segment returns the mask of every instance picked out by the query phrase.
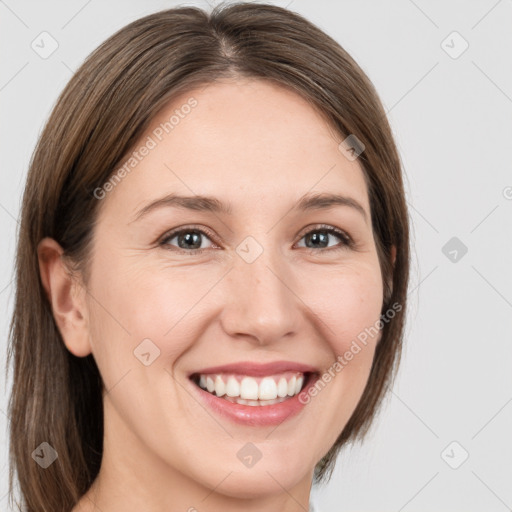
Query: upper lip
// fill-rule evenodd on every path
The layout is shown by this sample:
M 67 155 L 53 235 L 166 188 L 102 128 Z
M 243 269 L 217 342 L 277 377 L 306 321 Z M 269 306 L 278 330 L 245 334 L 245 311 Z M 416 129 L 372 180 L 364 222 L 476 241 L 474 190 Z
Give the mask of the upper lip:
M 279 361 L 267 363 L 257 363 L 249 361 L 243 361 L 234 363 L 212 367 L 205 368 L 191 373 L 189 376 L 197 374 L 233 373 L 251 376 L 263 376 L 281 373 L 288 371 L 307 373 L 317 373 L 318 371 L 315 367 L 297 362 L 285 361 Z

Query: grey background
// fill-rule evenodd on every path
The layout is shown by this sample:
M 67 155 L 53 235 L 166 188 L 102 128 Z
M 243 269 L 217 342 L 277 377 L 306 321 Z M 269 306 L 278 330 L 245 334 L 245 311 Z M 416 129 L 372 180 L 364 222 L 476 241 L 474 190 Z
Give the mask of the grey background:
M 298 11 L 332 36 L 354 57 L 375 84 L 388 113 L 404 165 L 412 228 L 413 260 L 404 359 L 396 385 L 366 444 L 349 447 L 341 455 L 330 484 L 314 491 L 321 511 L 503 511 L 512 509 L 512 384 L 511 379 L 512 331 L 512 170 L 510 153 L 512 136 L 512 1 L 331 1 L 288 0 L 271 2 Z M 180 4 L 208 7 L 206 2 L 139 1 L 25 1 L 0 0 L 0 42 L 2 50 L 0 72 L 1 143 L 0 220 L 3 253 L 0 262 L 0 352 L 4 368 L 8 327 L 14 294 L 12 281 L 17 219 L 29 159 L 41 129 L 60 91 L 86 56 L 117 29 L 146 14 Z M 0 509 L 7 510 L 7 400 L 11 382 L 1 378 Z M 49 32 L 59 45 L 53 54 L 44 60 L 30 46 L 43 30 Z M 463 47 L 461 38 L 449 35 L 456 30 L 470 46 L 454 59 Z M 462 257 L 461 243 L 468 249 Z

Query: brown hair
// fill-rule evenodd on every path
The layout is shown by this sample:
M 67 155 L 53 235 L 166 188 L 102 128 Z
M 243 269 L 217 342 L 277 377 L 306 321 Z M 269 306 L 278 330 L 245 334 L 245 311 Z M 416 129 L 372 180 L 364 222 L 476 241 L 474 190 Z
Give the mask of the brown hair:
M 102 380 L 92 354 L 79 359 L 66 350 L 39 275 L 37 244 L 44 237 L 52 237 L 63 247 L 65 256 L 82 272 L 86 283 L 91 242 L 100 203 L 92 191 L 104 184 L 150 123 L 155 114 L 180 93 L 224 77 L 249 77 L 269 80 L 292 89 L 310 102 L 343 137 L 354 134 L 366 147 L 358 159 L 367 182 L 374 233 L 383 279 L 384 290 L 383 313 L 393 302 L 402 305 L 392 320 L 384 324 L 367 385 L 354 413 L 331 449 L 316 466 L 315 481 L 329 479 L 339 447 L 366 434 L 398 365 L 403 334 L 409 267 L 409 238 L 408 215 L 403 186 L 401 165 L 387 118 L 372 83 L 356 63 L 338 43 L 300 15 L 283 8 L 266 4 L 238 3 L 218 6 L 209 14 L 194 7 L 180 7 L 158 12 L 134 21 L 110 37 L 88 57 L 63 90 L 40 137 L 32 157 L 23 198 L 16 259 L 16 296 L 10 334 L 7 366 L 13 358 L 13 386 L 9 404 L 10 426 L 10 460 L 9 491 L 12 504 L 14 472 L 17 473 L 24 508 L 19 510 L 68 512 L 87 490 L 99 472 L 103 445 Z M 30 456 L 42 442 L 47 442 L 59 453 L 56 461 L 44 470 Z M 397 246 L 394 269 L 391 260 L 391 245 Z

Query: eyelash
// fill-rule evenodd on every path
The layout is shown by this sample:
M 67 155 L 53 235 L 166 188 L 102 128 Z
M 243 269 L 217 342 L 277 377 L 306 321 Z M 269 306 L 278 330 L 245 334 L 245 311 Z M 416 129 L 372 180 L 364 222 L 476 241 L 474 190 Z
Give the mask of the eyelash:
M 308 231 L 301 236 L 300 240 L 311 233 L 318 232 L 324 232 L 336 235 L 342 241 L 341 245 L 332 247 L 318 249 L 306 247 L 302 248 L 309 252 L 327 251 L 332 252 L 354 248 L 355 244 L 352 238 L 347 233 L 329 225 L 321 224 Z M 213 242 L 213 236 L 211 232 L 203 228 L 199 228 L 194 226 L 190 226 L 178 229 L 165 234 L 157 244 L 165 249 L 176 251 L 179 253 L 185 253 L 189 255 L 197 255 L 208 249 L 184 249 L 172 246 L 174 249 L 169 249 L 170 246 L 168 242 L 177 236 L 183 233 L 194 232 L 207 236 Z

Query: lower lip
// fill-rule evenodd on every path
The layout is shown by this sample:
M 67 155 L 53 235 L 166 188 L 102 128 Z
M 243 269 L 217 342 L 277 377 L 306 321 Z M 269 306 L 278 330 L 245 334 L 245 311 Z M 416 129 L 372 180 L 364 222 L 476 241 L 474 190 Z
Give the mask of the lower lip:
M 302 391 L 298 394 L 280 403 L 271 405 L 261 406 L 251 406 L 233 403 L 210 393 L 204 390 L 191 381 L 192 385 L 195 389 L 208 408 L 234 422 L 248 426 L 266 426 L 277 425 L 297 415 L 306 406 L 299 399 L 309 388 L 313 386 L 317 376 L 310 374 Z

